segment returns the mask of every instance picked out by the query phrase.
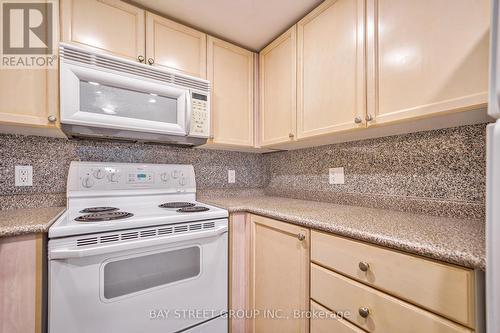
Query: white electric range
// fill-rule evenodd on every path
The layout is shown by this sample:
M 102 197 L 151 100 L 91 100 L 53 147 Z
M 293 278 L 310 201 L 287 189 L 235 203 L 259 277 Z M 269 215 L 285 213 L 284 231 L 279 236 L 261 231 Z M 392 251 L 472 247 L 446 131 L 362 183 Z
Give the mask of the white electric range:
M 196 202 L 196 186 L 194 170 L 191 165 L 179 165 L 71 162 L 67 186 L 67 210 L 49 229 L 48 255 L 49 261 L 49 333 L 98 332 L 146 332 L 150 333 L 191 332 L 227 332 L 228 269 L 227 248 L 227 210 Z

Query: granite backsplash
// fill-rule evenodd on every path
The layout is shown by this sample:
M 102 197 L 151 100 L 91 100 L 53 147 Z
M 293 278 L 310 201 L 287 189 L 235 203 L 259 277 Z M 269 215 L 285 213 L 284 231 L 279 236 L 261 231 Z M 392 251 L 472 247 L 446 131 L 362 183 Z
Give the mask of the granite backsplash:
M 0 209 L 19 208 L 65 205 L 66 182 L 69 165 L 71 161 L 99 161 L 122 162 L 193 164 L 197 178 L 197 186 L 199 190 L 233 188 L 261 188 L 265 186 L 265 166 L 262 155 L 258 154 L 160 145 L 126 143 L 109 141 L 71 140 L 32 136 L 8 135 L 0 135 Z M 14 187 L 15 165 L 33 165 L 33 187 Z M 236 183 L 230 184 L 226 181 L 229 168 L 235 170 L 237 176 Z
M 185 163 L 194 165 L 199 192 L 207 194 L 212 193 L 235 195 L 243 190 L 252 193 L 370 207 L 383 208 L 436 215 L 471 218 L 483 218 L 485 211 L 485 134 L 485 124 L 423 132 L 288 151 L 260 154 L 202 149 L 191 149 L 158 145 L 84 140 L 70 140 L 30 136 L 0 135 L 0 209 L 65 205 L 66 178 L 69 165 L 72 160 L 89 161 L 136 162 L 149 163 Z M 14 187 L 14 169 L 14 165 L 33 165 L 33 187 Z M 345 185 L 331 185 L 328 181 L 328 168 L 345 167 Z M 236 170 L 236 184 L 227 184 L 227 172 L 230 168 Z
M 483 218 L 485 213 L 486 143 L 486 124 L 480 124 L 373 139 L 324 146 L 306 149 L 266 154 L 264 161 L 268 178 L 265 193 L 271 195 L 352 205 L 393 209 L 435 215 L 471 218 Z M 328 170 L 335 167 L 344 167 L 345 177 L 345 185 L 330 185 L 328 177 Z

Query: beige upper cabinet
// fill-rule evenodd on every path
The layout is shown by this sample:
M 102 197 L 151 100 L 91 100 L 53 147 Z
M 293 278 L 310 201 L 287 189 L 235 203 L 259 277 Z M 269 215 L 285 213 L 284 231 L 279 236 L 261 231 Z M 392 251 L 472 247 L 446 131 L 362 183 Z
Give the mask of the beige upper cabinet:
M 206 78 L 206 34 L 154 14 L 148 12 L 146 15 L 146 45 L 147 63 L 153 64 L 175 70 L 189 75 Z
M 37 127 L 58 128 L 58 73 L 57 69 L 2 69 L 0 72 L 0 124 L 13 125 L 25 125 Z
M 368 103 L 368 111 L 375 119 L 370 125 L 428 116 L 454 110 L 466 110 L 476 108 L 487 103 L 489 30 L 489 0 L 451 0 L 429 1 L 369 0 L 367 5 Z
M 213 138 L 210 143 L 214 144 L 245 147 L 254 147 L 254 53 L 208 35 L 207 41 L 208 79 L 211 83 L 212 90 L 211 95 L 212 127 L 212 134 Z
M 295 25 L 260 52 L 259 72 L 260 88 L 259 94 L 260 102 L 260 143 L 262 147 L 268 146 L 279 143 L 288 142 L 294 139 L 296 130 L 296 26 Z
M 297 29 L 298 44 L 297 103 L 297 133 L 298 139 L 352 129 L 364 126 L 365 104 L 365 83 L 364 26 L 365 0 L 327 0 L 298 22 Z
M 259 310 L 261 314 L 252 321 L 252 332 L 258 333 L 273 332 L 284 332 L 305 333 L 309 331 L 309 321 L 304 317 L 294 319 L 293 310 L 309 310 L 309 229 L 254 215 L 251 215 L 251 284 L 250 308 Z M 289 319 L 273 319 L 264 317 L 264 310 L 281 310 L 277 315 L 284 316 L 289 316 Z
M 118 0 L 61 0 L 61 9 L 62 39 L 64 41 L 91 47 L 122 57 L 129 58 L 137 61 L 139 58 L 144 59 L 145 55 L 145 14 L 144 10 Z

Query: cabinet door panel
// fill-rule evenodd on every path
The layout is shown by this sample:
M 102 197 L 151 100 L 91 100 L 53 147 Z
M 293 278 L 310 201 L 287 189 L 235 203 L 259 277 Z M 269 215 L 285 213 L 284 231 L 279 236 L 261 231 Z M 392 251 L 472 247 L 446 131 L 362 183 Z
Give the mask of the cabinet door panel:
M 204 78 L 206 77 L 206 34 L 159 16 L 151 13 L 147 13 L 146 38 L 146 42 L 147 58 L 154 58 L 154 64 L 182 72 L 186 74 Z
M 139 55 L 145 56 L 145 31 L 144 10 L 118 0 L 61 0 L 62 26 L 62 40 L 66 42 L 70 42 L 92 47 L 115 55 L 136 60 Z
M 58 73 L 57 69 L 36 69 L 32 70 L 24 69 L 2 69 L 0 72 L 0 100 L 2 101 L 0 105 L 0 123 L 11 124 L 34 126 L 39 127 L 57 127 L 59 123 L 48 121 L 49 116 L 54 116 L 57 120 L 58 114 L 58 86 L 57 81 Z
M 213 138 L 212 143 L 225 145 L 253 147 L 254 141 L 254 53 L 221 40 L 208 36 L 208 78 L 211 83 L 212 89 L 211 99 L 212 103 L 212 132 Z
M 375 121 L 369 124 L 384 123 L 427 116 L 452 110 L 467 110 L 479 107 L 487 102 L 489 31 L 489 0 L 448 0 L 434 1 L 368 0 L 368 101 L 369 113 L 376 115 Z
M 351 129 L 364 126 L 363 120 L 357 124 L 353 120 L 364 115 L 364 0 L 327 0 L 298 23 L 298 100 L 297 111 L 298 137 L 301 138 Z
M 303 333 L 308 332 L 309 326 L 308 320 L 304 318 L 294 319 L 293 311 L 308 310 L 309 296 L 309 230 L 301 227 L 258 216 L 251 215 L 251 308 L 260 311 L 260 315 L 254 319 L 252 325 L 254 333 L 277 332 L 298 332 Z M 276 310 L 277 315 L 290 317 L 288 319 L 264 318 L 264 310 Z M 298 234 L 304 235 L 304 239 L 299 241 Z
M 260 114 L 261 146 L 265 146 L 290 141 L 295 136 L 296 100 L 296 26 L 294 26 L 268 46 L 260 52 L 260 60 L 259 64 L 260 76 Z

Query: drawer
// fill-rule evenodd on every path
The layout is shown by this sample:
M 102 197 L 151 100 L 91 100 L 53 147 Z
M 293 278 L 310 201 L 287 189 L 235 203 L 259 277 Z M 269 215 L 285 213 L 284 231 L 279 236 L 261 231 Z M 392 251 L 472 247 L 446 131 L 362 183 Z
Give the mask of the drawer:
M 326 315 L 327 318 L 316 318 L 312 317 L 310 321 L 310 333 L 363 333 L 365 332 L 355 326 L 344 319 L 330 319 L 334 314 L 330 311 L 322 306 L 311 300 L 310 308 L 313 313 L 320 313 Z
M 346 319 L 369 332 L 398 333 L 470 333 L 472 330 L 443 318 L 377 290 L 312 263 L 311 270 L 311 298 L 335 312 L 350 312 L 350 316 L 346 315 Z M 370 312 L 365 319 L 359 313 L 359 308 L 367 308 Z
M 320 232 L 314 231 L 311 234 L 311 257 L 312 261 L 335 271 L 415 304 L 470 327 L 475 328 L 475 271 L 456 266 L 445 264 L 392 250 Z M 368 263 L 368 268 L 365 273 L 359 267 L 359 263 Z

